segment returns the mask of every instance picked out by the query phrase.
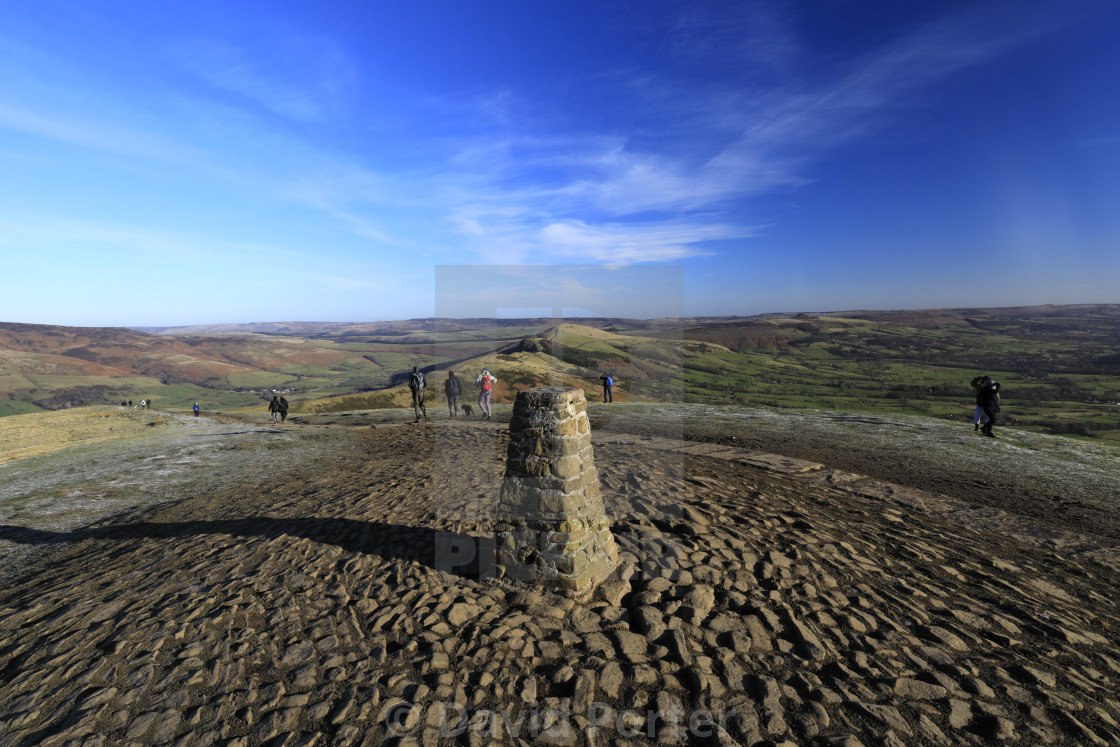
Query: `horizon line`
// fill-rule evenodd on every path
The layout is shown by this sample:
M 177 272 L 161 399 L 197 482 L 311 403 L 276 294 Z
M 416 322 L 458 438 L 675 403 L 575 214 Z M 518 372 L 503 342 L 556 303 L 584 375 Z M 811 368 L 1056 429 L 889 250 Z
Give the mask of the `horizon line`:
M 1090 303 L 1058 304 L 1054 303 L 984 307 L 978 306 L 957 306 L 910 308 L 858 308 L 818 311 L 778 311 L 749 314 L 728 313 L 724 314 L 684 315 L 677 317 L 641 317 L 584 315 L 562 316 L 510 317 L 468 316 L 460 317 L 440 316 L 352 321 L 290 320 L 239 322 L 207 322 L 163 325 L 155 324 L 108 325 L 56 324 L 49 323 L 0 321 L 0 325 L 10 326 L 63 327 L 83 329 L 123 329 L 138 331 L 184 329 L 194 327 L 238 327 L 276 325 L 354 325 L 408 323 L 429 323 L 443 321 L 476 321 L 480 320 L 510 322 L 556 320 L 585 320 L 655 322 L 719 319 L 751 319 L 805 316 L 836 316 L 848 314 L 886 313 L 972 312 L 1021 310 L 1052 308 L 1087 308 L 1120 306 L 1120 302 L 1094 302 Z

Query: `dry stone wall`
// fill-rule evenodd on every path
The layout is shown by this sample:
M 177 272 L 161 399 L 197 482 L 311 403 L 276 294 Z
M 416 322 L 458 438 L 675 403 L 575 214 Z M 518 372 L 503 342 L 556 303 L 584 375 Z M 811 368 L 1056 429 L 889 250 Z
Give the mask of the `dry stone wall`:
M 617 550 L 605 513 L 593 456 L 585 396 L 579 388 L 541 387 L 518 393 L 511 422 L 506 472 L 501 491 L 497 537 L 497 575 L 573 593 L 580 597 L 588 594 L 618 566 Z

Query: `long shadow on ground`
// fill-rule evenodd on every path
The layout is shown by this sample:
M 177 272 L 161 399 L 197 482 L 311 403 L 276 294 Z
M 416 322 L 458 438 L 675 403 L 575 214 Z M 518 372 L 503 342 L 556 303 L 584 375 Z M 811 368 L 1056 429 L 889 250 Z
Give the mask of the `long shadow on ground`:
M 158 523 L 144 522 L 81 528 L 70 531 L 52 531 L 0 524 L 0 541 L 31 545 L 60 545 L 88 540 L 121 541 L 144 538 L 166 539 L 208 535 L 224 535 L 273 539 L 284 537 L 304 538 L 336 546 L 350 552 L 376 555 L 386 560 L 395 559 L 420 563 L 437 570 L 472 579 L 480 579 L 479 539 L 464 533 L 439 531 L 431 528 L 339 518 L 294 518 L 251 517 L 242 519 Z

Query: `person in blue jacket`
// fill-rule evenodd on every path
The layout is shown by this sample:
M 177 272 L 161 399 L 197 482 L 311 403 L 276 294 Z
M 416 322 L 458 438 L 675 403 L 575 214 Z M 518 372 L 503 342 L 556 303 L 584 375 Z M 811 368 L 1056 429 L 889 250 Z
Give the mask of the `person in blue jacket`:
M 607 373 L 599 377 L 603 383 L 603 399 L 604 403 L 609 403 L 613 402 L 612 392 L 613 384 L 613 376 L 609 373 Z

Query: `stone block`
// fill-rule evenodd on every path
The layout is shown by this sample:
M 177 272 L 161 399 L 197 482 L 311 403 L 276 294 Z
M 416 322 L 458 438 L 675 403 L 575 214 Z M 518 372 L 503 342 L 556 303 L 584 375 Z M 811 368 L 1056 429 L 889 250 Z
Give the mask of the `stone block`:
M 499 505 L 500 518 L 495 526 L 498 536 L 498 576 L 570 591 L 578 596 L 589 595 L 596 585 L 614 570 L 619 555 L 605 517 L 593 455 L 584 395 L 579 389 L 543 387 L 519 393 L 511 420 L 506 472 Z
M 544 435 L 530 440 L 531 446 L 531 452 L 534 456 L 547 458 L 566 457 L 574 457 L 578 459 L 585 445 L 578 439 Z
M 578 456 L 562 456 L 550 460 L 549 466 L 551 474 L 562 479 L 568 479 L 580 476 L 583 471 L 582 462 Z
M 577 492 L 571 493 L 561 493 L 557 491 L 542 491 L 539 498 L 539 513 L 544 514 L 563 515 L 560 520 L 564 520 L 567 515 L 577 513 L 583 505 L 585 496 Z

